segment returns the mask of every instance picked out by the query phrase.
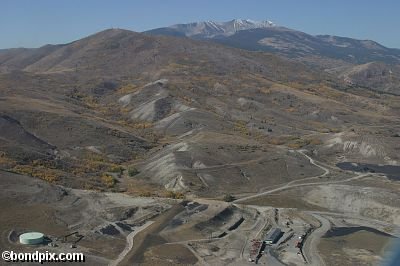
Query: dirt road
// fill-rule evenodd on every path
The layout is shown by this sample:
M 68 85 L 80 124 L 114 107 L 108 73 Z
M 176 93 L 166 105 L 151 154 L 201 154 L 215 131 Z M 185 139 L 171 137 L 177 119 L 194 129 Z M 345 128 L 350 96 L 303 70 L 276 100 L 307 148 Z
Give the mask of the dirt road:
M 321 178 L 319 177 L 323 177 L 329 174 L 330 172 L 331 171 L 327 168 L 323 166 L 318 163 L 313 159 L 309 156 L 304 153 L 307 150 L 299 150 L 298 152 L 305 156 L 309 161 L 310 163 L 319 168 L 323 170 L 325 172 L 321 175 L 315 177 Z
M 120 254 L 116 260 L 112 261 L 109 265 L 110 266 L 117 266 L 133 248 L 134 238 L 138 233 L 145 229 L 149 226 L 155 222 L 153 221 L 147 221 L 145 224 L 137 228 L 127 236 L 127 243 L 125 248 Z
M 289 183 L 284 185 L 281 187 L 267 191 L 259 193 L 249 196 L 238 199 L 234 201 L 234 203 L 238 203 L 246 201 L 252 199 L 267 195 L 280 191 L 298 187 L 311 186 L 323 185 L 336 184 L 348 182 L 363 178 L 371 174 L 367 173 L 363 173 L 365 174 L 359 174 L 353 177 L 343 180 L 336 181 L 322 182 L 314 182 L 301 184 L 289 185 Z
M 298 152 L 307 158 L 311 164 L 319 168 L 325 172 L 321 175 L 313 176 L 297 180 L 294 180 L 285 184 L 280 187 L 270 190 L 258 193 L 257 194 L 241 198 L 233 202 L 237 203 L 245 201 L 251 199 L 270 194 L 276 192 L 295 187 L 314 185 L 321 184 L 327 184 L 332 182 L 305 183 L 299 184 L 294 184 L 301 181 L 316 179 L 324 177 L 330 173 L 329 169 L 321 165 L 309 156 L 305 154 L 305 150 L 299 150 Z M 344 182 L 345 180 L 341 180 L 343 181 L 335 181 L 338 182 Z M 346 180 L 350 181 L 350 179 Z
M 134 244 L 128 253 L 123 258 L 118 265 L 133 265 L 136 261 L 137 263 L 139 259 L 143 255 L 145 251 L 149 246 L 145 242 L 146 238 L 152 235 L 154 236 L 158 234 L 164 227 L 168 225 L 172 218 L 179 213 L 184 210 L 183 204 L 176 204 L 171 208 L 157 217 L 154 222 L 136 234 L 133 240 Z
M 303 249 L 303 253 L 309 265 L 322 266 L 326 265 L 325 264 L 318 251 L 318 244 L 320 240 L 320 239 L 331 227 L 329 220 L 319 215 L 313 213 L 309 213 L 320 222 L 320 227 L 316 229 L 309 235 L 305 241 Z

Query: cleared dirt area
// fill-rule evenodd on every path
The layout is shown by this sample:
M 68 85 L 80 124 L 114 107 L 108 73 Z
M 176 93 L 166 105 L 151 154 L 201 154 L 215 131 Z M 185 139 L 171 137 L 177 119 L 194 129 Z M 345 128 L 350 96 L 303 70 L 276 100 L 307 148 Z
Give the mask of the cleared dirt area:
M 19 204 L 15 202 L 11 202 L 8 200 L 0 200 L 1 211 L 0 214 L 1 231 L 2 237 L 0 243 L 0 250 L 5 250 L 11 247 L 19 249 L 23 248 L 8 242 L 7 237 L 8 233 L 12 230 L 29 228 L 31 231 L 47 232 L 47 234 L 59 236 L 70 232 L 66 226 L 56 221 L 55 215 L 56 209 L 44 204 L 35 204 L 31 205 Z
M 312 210 L 321 211 L 326 209 L 319 206 L 308 203 L 302 200 L 297 196 L 287 193 L 283 193 L 283 195 L 271 195 L 263 196 L 248 200 L 242 203 L 244 204 L 262 206 L 273 206 L 279 208 L 295 208 L 301 210 Z
M 192 265 L 197 264 L 198 260 L 188 248 L 183 245 L 179 244 L 173 244 L 169 245 L 165 244 L 163 245 L 156 245 L 151 247 L 145 251 L 144 255 L 144 260 L 139 264 L 148 266 L 157 265 Z
M 181 212 L 184 208 L 180 203 L 159 216 L 151 225 L 142 231 L 137 234 L 133 240 L 134 245 L 130 252 L 126 255 L 125 259 L 121 261 L 120 265 L 130 265 L 144 262 L 146 259 L 146 250 L 167 242 L 160 236 L 158 234 L 170 221 L 174 216 Z M 179 252 L 175 255 L 178 256 Z M 173 254 L 170 255 L 174 256 Z
M 2 185 L 0 221 L 4 226 L 1 231 L 1 248 L 25 251 L 31 250 L 70 251 L 70 245 L 78 238 L 69 236 L 65 241 L 58 238 L 75 231 L 84 236 L 76 245 L 75 252 L 83 252 L 87 257 L 87 265 L 205 265 L 252 265 L 248 260 L 254 257 L 254 243 L 265 238 L 273 227 L 281 228 L 283 234 L 277 242 L 267 247 L 259 258 L 259 264 L 281 265 L 282 263 L 300 265 L 316 265 L 323 261 L 328 265 L 341 265 L 341 259 L 352 257 L 351 265 L 362 265 L 366 261 L 379 261 L 390 237 L 371 231 L 360 230 L 344 235 L 335 235 L 320 238 L 328 228 L 362 226 L 372 228 L 395 235 L 400 233 L 399 228 L 389 222 L 396 220 L 396 210 L 388 207 L 387 203 L 377 196 L 379 190 L 368 193 L 353 193 L 348 185 L 328 184 L 287 189 L 240 203 L 224 202 L 218 200 L 196 199 L 183 201 L 160 198 L 135 198 L 125 194 L 66 189 L 29 177 L 2 172 Z M 20 246 L 15 240 L 8 240 L 11 230 L 18 232 L 26 230 L 40 231 L 47 235 L 58 247 L 39 246 L 35 247 Z M 349 202 L 359 202 L 350 200 L 365 194 L 370 203 L 342 207 L 357 212 L 339 213 L 336 205 L 327 205 L 323 200 L 339 193 L 343 193 Z M 386 205 L 386 222 L 363 217 L 367 212 L 357 211 L 373 203 Z M 298 245 L 299 237 L 307 236 L 302 251 Z M 321 197 L 322 192 L 330 192 Z M 375 243 L 369 243 L 370 239 L 374 239 Z
M 106 265 L 120 254 L 125 247 L 126 237 L 148 219 L 156 216 L 168 209 L 170 205 L 158 202 L 149 198 L 132 198 L 123 194 L 111 194 L 80 190 L 65 189 L 34 178 L 1 171 L 0 176 L 2 181 L 0 185 L 1 189 L 0 199 L 1 209 L 0 213 L 1 233 L 0 249 L 5 250 L 23 251 L 46 250 L 53 252 L 82 252 L 86 255 L 88 265 Z M 27 231 L 36 231 L 44 233 L 53 245 L 23 246 L 18 243 L 18 235 Z M 12 231 L 16 237 L 12 239 L 8 238 Z M 71 250 L 71 245 L 77 246 Z
M 260 195 L 244 201 L 238 200 L 243 203 L 264 206 L 273 206 L 287 208 L 296 208 L 300 210 L 308 210 L 319 211 L 328 210 L 340 213 L 351 213 L 375 219 L 379 219 L 396 224 L 399 224 L 399 216 L 400 212 L 399 205 L 400 200 L 399 195 L 399 189 L 397 184 L 392 184 L 388 182 L 381 182 L 376 187 L 372 181 L 378 182 L 383 177 L 368 173 L 361 173 L 344 180 L 319 182 L 312 182 L 309 184 L 294 185 L 290 187 L 284 185 L 282 190 L 274 188 L 270 191 L 259 193 Z M 365 184 L 362 180 L 366 180 Z
M 238 184 L 256 184 L 265 167 L 275 166 L 277 171 L 288 171 L 276 179 L 276 185 L 257 187 L 258 193 L 253 196 L 248 196 L 230 203 L 217 200 L 198 199 L 191 194 L 191 201 L 174 200 L 162 198 L 137 198 L 121 193 L 110 193 L 68 189 L 46 183 L 37 179 L 2 171 L 3 182 L 0 203 L 4 207 L 0 217 L 0 222 L 4 225 L 2 247 L 14 246 L 17 250 L 27 248 L 6 240 L 10 230 L 22 231 L 27 229 L 43 232 L 52 239 L 76 231 L 85 236 L 77 244 L 77 250 L 86 253 L 92 265 L 186 265 L 199 264 L 222 265 L 247 265 L 249 258 L 254 257 L 252 248 L 255 242 L 264 239 L 272 227 L 281 227 L 283 235 L 279 241 L 265 250 L 258 262 L 274 265 L 288 264 L 303 265 L 339 265 L 344 258 L 352 258 L 348 265 L 362 265 L 367 261 L 379 262 L 389 237 L 363 230 L 340 236 L 321 237 L 330 227 L 366 226 L 392 233 L 397 231 L 399 208 L 398 186 L 392 185 L 392 181 L 374 173 L 341 172 L 333 166 L 318 161 L 306 153 L 293 151 L 275 156 L 253 157 L 264 153 L 260 151 L 243 151 L 241 162 L 222 161 L 213 165 L 203 157 L 199 160 L 189 159 L 192 154 L 185 151 L 191 146 L 178 145 L 174 151 L 181 164 L 175 167 L 205 185 L 205 194 L 210 189 L 234 186 L 243 192 Z M 69 250 L 71 239 L 64 243 L 59 242 L 58 251 Z M 304 167 L 308 169 L 303 171 L 300 180 L 290 173 Z M 241 176 L 230 180 L 216 176 L 229 174 Z M 303 247 L 298 245 L 299 237 L 306 237 Z M 363 245 L 369 239 L 377 239 L 375 244 Z M 287 163 L 282 158 L 296 158 L 295 162 Z M 148 220 L 152 223 L 140 230 Z M 14 217 L 9 215 L 15 208 Z M 226 152 L 224 156 L 230 156 L 231 152 Z M 376 187 L 374 181 L 380 183 Z

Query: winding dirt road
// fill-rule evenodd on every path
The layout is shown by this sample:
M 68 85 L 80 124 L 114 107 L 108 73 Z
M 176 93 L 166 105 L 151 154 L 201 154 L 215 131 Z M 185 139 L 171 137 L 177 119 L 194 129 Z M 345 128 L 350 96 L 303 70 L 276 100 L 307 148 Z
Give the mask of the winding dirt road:
M 298 152 L 305 156 L 309 161 L 310 163 L 319 168 L 323 170 L 325 172 L 321 175 L 315 176 L 318 178 L 324 177 L 325 176 L 329 174 L 330 172 L 331 171 L 327 168 L 316 162 L 316 161 L 306 154 L 305 155 L 306 150 L 299 150 Z
M 133 240 L 136 234 L 137 234 L 151 225 L 155 221 L 147 221 L 145 224 L 137 228 L 127 236 L 126 241 L 127 241 L 125 249 L 119 254 L 118 258 L 110 263 L 109 266 L 117 266 L 125 257 L 131 250 L 133 247 Z
M 308 183 L 294 184 L 295 183 L 301 181 L 319 178 L 323 177 L 329 174 L 330 173 L 329 169 L 326 168 L 318 164 L 317 162 L 307 155 L 303 153 L 305 151 L 298 151 L 302 154 L 307 157 L 310 161 L 310 163 L 320 168 L 324 171 L 324 173 L 320 175 L 292 181 L 280 187 L 270 190 L 262 192 L 249 196 L 248 196 L 235 200 L 234 203 L 238 203 L 246 201 L 252 199 L 267 195 L 284 190 L 285 190 L 298 187 L 311 186 L 321 185 L 336 184 L 343 183 L 356 180 L 367 176 L 371 174 L 368 173 L 358 174 L 355 176 L 347 179 L 335 181 L 321 182 L 312 182 Z
M 303 249 L 303 253 L 309 265 L 322 266 L 326 265 L 325 264 L 318 251 L 318 245 L 321 237 L 325 235 L 325 234 L 331 227 L 331 223 L 325 218 L 321 216 L 314 213 L 310 213 L 311 215 L 317 219 L 320 223 L 320 227 L 316 229 L 306 238 Z

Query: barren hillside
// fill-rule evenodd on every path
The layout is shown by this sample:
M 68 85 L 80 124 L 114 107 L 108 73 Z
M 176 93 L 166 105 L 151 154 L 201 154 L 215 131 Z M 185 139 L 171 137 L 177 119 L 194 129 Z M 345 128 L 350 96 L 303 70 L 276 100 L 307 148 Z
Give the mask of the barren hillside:
M 171 37 L 151 36 L 124 30 L 110 29 L 68 44 L 31 49 L 2 51 L 0 55 L 1 83 L 1 111 L 3 119 L 1 140 L 3 168 L 76 187 L 108 188 L 126 190 L 134 184 L 154 183 L 161 189 L 198 194 L 239 193 L 256 191 L 259 184 L 276 184 L 301 178 L 319 171 L 301 157 L 287 150 L 300 148 L 315 149 L 324 144 L 327 135 L 352 132 L 356 135 L 370 125 L 378 126 L 398 121 L 399 103 L 397 98 L 389 95 L 378 95 L 353 86 L 349 87 L 334 76 L 308 67 L 300 63 L 265 53 L 244 51 L 215 44 Z M 398 162 L 399 158 L 387 147 L 375 162 Z M 134 167 L 138 173 L 135 178 L 129 177 L 127 170 Z M 278 170 L 266 177 L 264 173 L 272 168 Z M 396 133 L 392 133 L 385 133 L 389 139 Z

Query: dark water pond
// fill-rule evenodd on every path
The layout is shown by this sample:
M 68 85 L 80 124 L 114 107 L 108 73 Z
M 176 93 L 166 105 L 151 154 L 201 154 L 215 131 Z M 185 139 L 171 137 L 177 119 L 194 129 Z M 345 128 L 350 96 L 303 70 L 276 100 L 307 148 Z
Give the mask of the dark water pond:
M 360 226 L 356 227 L 335 227 L 326 232 L 327 233 L 323 236 L 326 238 L 333 237 L 345 236 L 346 235 L 352 234 L 359 231 L 366 231 L 380 235 L 386 236 L 389 237 L 394 237 L 391 235 L 386 233 L 370 227 Z
M 357 163 L 347 162 L 344 162 L 336 164 L 336 166 L 343 170 L 346 170 L 358 172 L 365 172 L 378 173 L 385 174 L 389 179 L 394 180 L 399 180 L 400 182 L 400 166 L 390 165 L 381 165 L 371 164 Z

